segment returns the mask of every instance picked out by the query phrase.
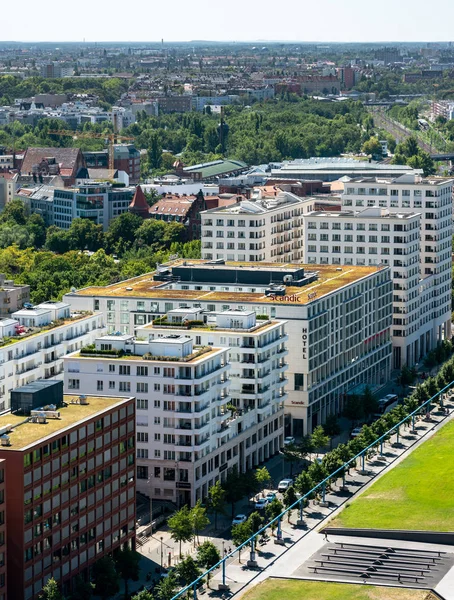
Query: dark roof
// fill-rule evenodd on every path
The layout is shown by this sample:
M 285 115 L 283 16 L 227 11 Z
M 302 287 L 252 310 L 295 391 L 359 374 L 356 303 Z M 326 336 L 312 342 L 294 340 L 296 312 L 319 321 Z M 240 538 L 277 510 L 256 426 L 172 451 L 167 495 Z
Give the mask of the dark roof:
M 69 171 L 74 176 L 76 175 L 75 170 L 78 160 L 83 162 L 83 157 L 79 148 L 28 148 L 25 153 L 21 169 L 22 173 L 31 173 L 34 165 L 40 164 L 42 160 L 50 157 L 55 158 L 55 162 L 59 164 L 61 172 L 65 171 L 64 175 L 66 176 Z

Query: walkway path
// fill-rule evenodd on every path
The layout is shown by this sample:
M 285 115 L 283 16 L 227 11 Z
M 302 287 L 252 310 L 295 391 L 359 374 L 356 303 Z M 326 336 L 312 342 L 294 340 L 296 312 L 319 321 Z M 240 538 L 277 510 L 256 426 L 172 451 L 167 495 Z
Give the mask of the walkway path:
M 375 480 L 406 457 L 408 453 L 432 436 L 437 430 L 437 425 L 454 417 L 451 403 L 451 413 L 447 418 L 439 412 L 433 412 L 433 422 L 417 421 L 417 435 L 413 435 L 408 431 L 403 431 L 401 437 L 402 447 L 395 448 L 396 435 L 391 438 L 384 451 L 386 463 L 382 462 L 375 457 L 366 463 L 370 475 L 362 475 L 356 470 L 352 470 L 346 481 L 347 492 L 343 492 L 337 487 L 325 496 L 330 506 L 322 507 L 311 501 L 309 506 L 305 511 L 305 528 L 283 522 L 284 546 L 277 545 L 273 539 L 265 545 L 260 547 L 260 551 L 257 555 L 257 569 L 250 569 L 245 566 L 246 554 L 244 550 L 241 564 L 236 556 L 231 558 L 226 570 L 226 578 L 231 590 L 230 595 L 240 597 L 247 588 L 271 576 L 291 577 L 298 567 L 324 544 L 323 536 L 317 531 L 327 518 L 334 516 L 348 500 L 371 485 Z M 450 586 L 448 582 L 454 582 L 454 573 L 450 571 L 440 584 L 440 590 Z M 222 581 L 220 572 L 212 580 L 211 587 L 217 590 L 217 584 Z M 454 600 L 454 586 L 451 593 L 444 596 L 449 600 Z M 358 543 L 367 543 L 363 538 L 357 538 Z M 209 595 L 218 596 L 217 592 L 209 592 Z

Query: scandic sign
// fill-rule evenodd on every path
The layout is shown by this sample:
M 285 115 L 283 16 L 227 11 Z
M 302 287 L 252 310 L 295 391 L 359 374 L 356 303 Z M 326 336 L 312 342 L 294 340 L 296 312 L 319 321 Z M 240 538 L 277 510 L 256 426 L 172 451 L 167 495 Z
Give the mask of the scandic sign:
M 287 302 L 297 302 L 301 303 L 302 301 L 300 297 L 295 294 L 282 296 L 277 296 L 273 294 L 269 296 L 269 298 L 274 301 Z M 316 297 L 317 293 L 318 292 L 313 292 L 309 294 L 308 295 L 308 300 L 312 300 Z

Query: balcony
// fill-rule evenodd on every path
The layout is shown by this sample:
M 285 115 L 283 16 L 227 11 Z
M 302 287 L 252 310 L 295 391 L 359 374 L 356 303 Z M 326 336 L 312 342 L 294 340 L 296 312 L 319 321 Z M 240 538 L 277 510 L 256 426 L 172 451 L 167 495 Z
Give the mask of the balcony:
M 17 369 L 16 371 L 16 375 L 20 375 L 31 371 L 38 368 L 42 365 L 42 362 L 39 362 L 34 365 L 23 368 L 21 370 Z

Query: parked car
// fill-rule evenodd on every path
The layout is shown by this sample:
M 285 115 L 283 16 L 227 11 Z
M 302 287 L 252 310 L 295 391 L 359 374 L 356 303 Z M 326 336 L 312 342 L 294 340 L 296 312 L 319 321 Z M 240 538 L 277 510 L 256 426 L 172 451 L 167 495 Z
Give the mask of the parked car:
M 357 427 L 353 429 L 350 435 L 351 438 L 354 438 L 361 434 L 362 427 Z
M 295 438 L 292 436 L 287 436 L 284 440 L 284 448 L 285 446 L 294 445 L 295 443 Z
M 258 510 L 262 510 L 266 507 L 268 503 L 268 499 L 266 498 L 261 498 L 255 502 L 255 509 Z
M 292 484 L 293 486 L 293 479 L 287 478 L 282 480 L 281 480 L 278 485 L 278 491 L 282 493 L 286 491 Z
M 232 526 L 235 525 L 243 523 L 247 520 L 247 516 L 243 514 L 240 514 L 236 516 L 235 517 L 232 521 Z
M 276 500 L 276 494 L 273 492 L 268 492 L 266 496 L 268 503 L 272 502 L 275 498 Z

